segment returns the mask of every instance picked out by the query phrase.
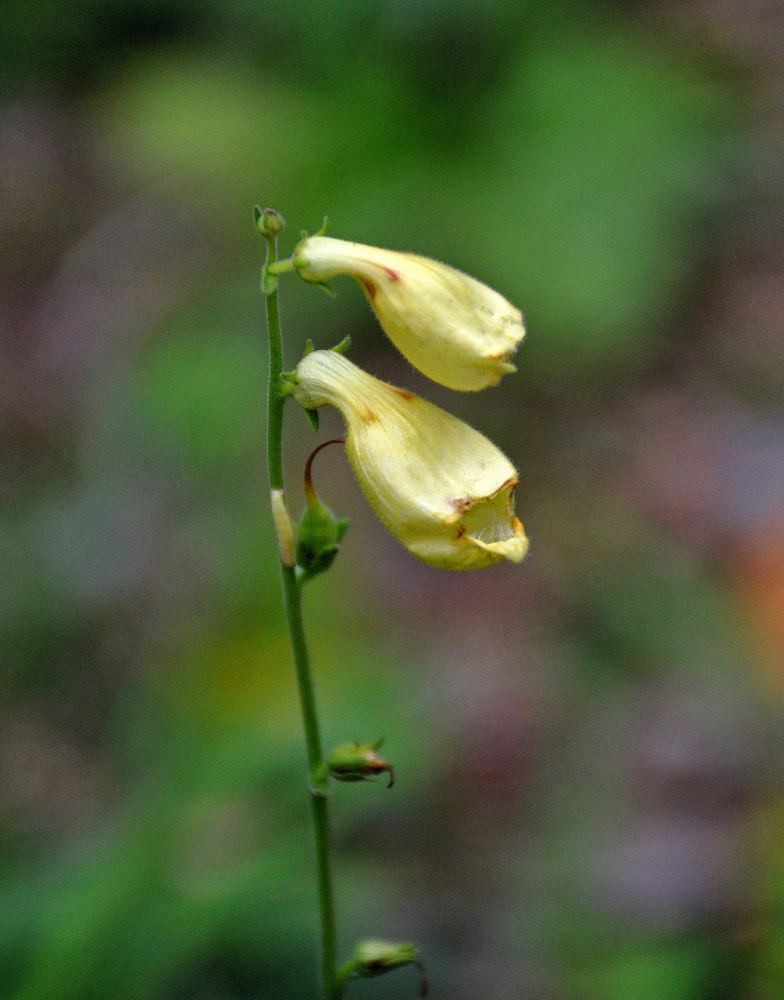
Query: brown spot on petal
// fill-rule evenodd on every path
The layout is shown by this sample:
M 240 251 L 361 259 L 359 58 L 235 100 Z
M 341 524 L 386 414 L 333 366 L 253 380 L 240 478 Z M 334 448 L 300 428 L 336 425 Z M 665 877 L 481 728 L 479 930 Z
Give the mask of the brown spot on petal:
M 376 294 L 376 287 L 373 282 L 363 277 L 357 277 L 358 281 L 370 299 L 374 299 Z
M 394 392 L 396 394 L 403 399 L 408 402 L 412 401 L 416 398 L 414 394 L 405 390 L 396 387 L 390 386 L 390 387 Z
M 385 266 L 383 269 L 391 282 L 398 282 L 400 279 L 399 273 L 390 268 Z
M 372 423 L 378 419 L 375 413 L 367 406 L 363 404 L 355 404 L 354 408 L 357 417 L 365 423 Z
M 464 498 L 449 498 L 447 502 L 457 514 L 462 514 L 471 509 L 475 503 L 475 499 L 470 497 L 466 497 Z

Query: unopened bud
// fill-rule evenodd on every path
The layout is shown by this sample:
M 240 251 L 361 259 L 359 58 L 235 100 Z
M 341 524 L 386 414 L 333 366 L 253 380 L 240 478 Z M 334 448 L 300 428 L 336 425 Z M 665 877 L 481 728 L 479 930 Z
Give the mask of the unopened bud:
M 419 997 L 426 997 L 428 985 L 418 946 L 408 943 L 393 943 L 376 940 L 361 941 L 355 948 L 354 958 L 343 966 L 339 973 L 339 979 L 343 984 L 356 977 L 376 977 L 401 966 L 410 965 L 416 966 L 420 975 L 420 984 Z
M 266 237 L 275 237 L 285 229 L 285 221 L 282 215 L 272 208 L 267 208 L 263 210 L 256 206 L 254 209 L 254 219 L 256 227 L 261 234 Z
M 287 510 L 283 489 L 273 489 L 271 493 L 271 505 L 273 520 L 278 542 L 280 560 L 284 566 L 292 569 L 295 565 L 295 548 L 293 528 Z
M 330 567 L 338 551 L 340 543 L 348 527 L 348 519 L 336 519 L 327 506 L 323 504 L 316 494 L 312 484 L 311 471 L 313 460 L 318 451 L 332 443 L 342 443 L 342 439 L 324 443 L 314 450 L 307 462 L 305 473 L 304 486 L 306 497 L 306 507 L 297 528 L 296 551 L 296 561 L 302 572 L 302 580 L 314 576 Z
M 377 752 L 383 742 L 383 738 L 372 744 L 364 745 L 357 742 L 340 746 L 332 751 L 327 760 L 327 767 L 330 774 L 337 780 L 351 782 L 366 780 L 373 780 L 383 772 L 388 772 L 389 776 L 388 788 L 392 787 L 394 780 L 393 767 L 379 756 Z

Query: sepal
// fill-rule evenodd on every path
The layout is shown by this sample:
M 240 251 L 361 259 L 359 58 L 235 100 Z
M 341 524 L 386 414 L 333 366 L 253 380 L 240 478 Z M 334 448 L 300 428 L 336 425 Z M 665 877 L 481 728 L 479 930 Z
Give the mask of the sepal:
M 270 296 L 276 291 L 278 283 L 277 275 L 272 272 L 266 265 L 262 270 L 261 285 L 262 293 L 266 296 Z
M 340 342 L 331 349 L 332 350 L 339 354 L 344 355 L 346 354 L 351 344 L 351 335 L 347 335 Z

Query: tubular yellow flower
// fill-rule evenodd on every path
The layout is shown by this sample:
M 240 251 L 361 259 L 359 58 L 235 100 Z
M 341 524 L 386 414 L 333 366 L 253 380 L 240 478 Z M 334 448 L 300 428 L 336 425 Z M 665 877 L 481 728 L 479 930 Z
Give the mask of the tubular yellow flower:
M 409 253 L 386 250 L 322 236 L 315 236 L 304 239 L 294 250 L 294 264 L 300 276 L 309 281 L 322 282 L 338 274 L 349 274 L 359 282 L 384 330 L 403 355 L 426 376 L 447 387 L 458 390 L 480 390 L 496 384 L 504 374 L 517 370 L 509 360 L 525 333 L 521 312 L 498 293 L 470 276 L 437 261 Z
M 496 446 L 473 428 L 419 397 L 374 378 L 334 351 L 314 351 L 302 359 L 296 369 L 294 395 L 304 408 L 312 409 L 329 403 L 340 410 L 347 423 L 346 452 L 366 498 L 387 529 L 418 558 L 440 568 L 456 570 L 487 567 L 503 558 L 520 563 L 529 547 L 522 524 L 513 514 L 513 493 L 518 481 L 514 467 Z

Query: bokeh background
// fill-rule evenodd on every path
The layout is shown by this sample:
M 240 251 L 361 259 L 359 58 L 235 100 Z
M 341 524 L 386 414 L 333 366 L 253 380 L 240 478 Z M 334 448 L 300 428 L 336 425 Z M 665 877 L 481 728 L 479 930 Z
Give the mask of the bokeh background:
M 451 394 L 420 379 L 385 341 L 355 284 L 336 278 L 334 299 L 290 276 L 281 283 L 287 363 L 295 364 L 307 336 L 324 348 L 351 334 L 354 361 L 441 404 L 492 436 L 522 471 L 516 506 L 533 543 L 525 564 L 454 575 L 416 563 L 372 518 L 337 447 L 320 454 L 314 473 L 323 499 L 353 522 L 334 570 L 308 586 L 307 602 L 327 744 L 384 736 L 397 783 L 338 786 L 332 791 L 341 955 L 361 936 L 419 941 L 436 998 L 760 1000 L 784 996 L 784 148 L 784 6 L 779 2 L 580 2 L 133 0 L 7 0 L 0 37 L 0 465 L 0 982 L 5 1000 L 222 1000 L 315 996 L 317 935 L 303 744 L 279 595 L 264 470 L 265 319 L 257 282 L 264 244 L 252 227 L 252 205 L 273 205 L 288 218 L 282 252 L 329 214 L 332 235 L 435 255 L 494 285 L 525 311 L 529 332 L 514 375 L 482 395 Z M 342 425 L 326 413 L 318 439 L 295 406 L 287 415 L 288 497 L 298 513 L 306 455 Z M 415 973 L 407 969 L 349 990 L 372 999 L 415 995 Z

